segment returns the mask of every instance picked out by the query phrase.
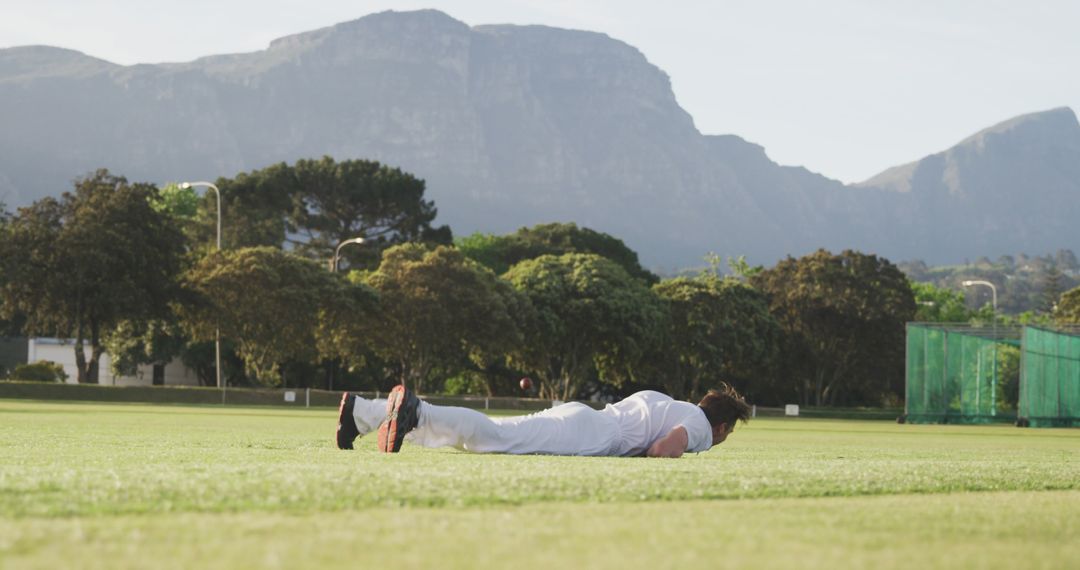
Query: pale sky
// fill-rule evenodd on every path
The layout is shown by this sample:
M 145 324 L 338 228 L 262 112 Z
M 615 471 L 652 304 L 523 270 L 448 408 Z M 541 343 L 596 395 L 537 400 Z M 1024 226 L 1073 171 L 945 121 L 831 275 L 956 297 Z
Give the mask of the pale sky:
M 498 23 L 546 25 L 602 32 L 637 47 L 651 62 L 669 73 L 678 102 L 693 116 L 698 129 L 707 134 L 735 134 L 765 147 L 770 157 L 782 164 L 799 165 L 846 182 L 861 181 L 884 169 L 945 149 L 977 130 L 1019 114 L 1066 105 L 1080 112 L 1080 0 L 816 0 L 445 0 L 441 1 L 305 0 L 0 0 L 0 47 L 39 44 L 65 47 L 120 64 L 188 61 L 204 55 L 262 50 L 275 38 L 331 25 L 383 10 L 439 9 L 471 25 Z

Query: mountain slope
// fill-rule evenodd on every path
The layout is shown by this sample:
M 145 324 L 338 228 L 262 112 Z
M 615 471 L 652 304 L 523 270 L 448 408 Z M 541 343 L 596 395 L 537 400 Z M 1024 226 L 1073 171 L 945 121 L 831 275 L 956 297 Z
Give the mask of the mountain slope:
M 985 169 L 1002 165 L 1002 153 L 1020 153 L 1012 181 L 1038 173 L 1059 153 L 1071 157 L 1068 124 L 1040 138 L 1017 126 L 1002 134 L 986 133 L 980 144 L 994 151 L 992 161 L 966 151 L 899 168 L 854 189 L 801 168 L 778 166 L 760 147 L 733 135 L 703 136 L 675 99 L 667 75 L 633 47 L 602 34 L 534 26 L 468 26 L 438 11 L 388 12 L 275 40 L 266 50 L 168 64 L 118 66 L 68 50 L 36 47 L 0 49 L 0 201 L 13 207 L 68 190 L 73 179 L 102 166 L 133 179 L 157 182 L 213 178 L 307 157 L 368 158 L 399 166 L 425 179 L 441 216 L 458 234 L 476 231 L 505 232 L 540 222 L 573 221 L 623 238 L 651 268 L 671 269 L 699 263 L 706 252 L 748 256 L 753 262 L 768 263 L 787 254 L 799 255 L 820 247 L 864 249 L 900 259 L 946 260 L 987 244 L 980 237 L 1002 226 L 994 213 L 976 236 L 950 236 L 949 248 L 940 248 L 938 225 L 963 207 L 982 204 L 965 199 Z M 1062 247 L 1073 229 L 1010 227 L 1014 234 Z M 1077 178 L 1063 161 L 1049 191 L 1067 194 Z M 945 168 L 953 162 L 961 194 L 950 194 Z M 944 181 L 923 191 L 924 178 Z
M 1053 251 L 1080 243 L 1080 127 L 1075 114 L 1069 108 L 1059 108 L 1013 118 L 974 134 L 948 150 L 890 169 L 858 185 L 896 193 L 890 197 L 896 226 L 908 229 L 908 239 L 914 250 L 933 251 L 922 255 L 936 261 L 951 261 L 1002 252 L 1028 251 L 1033 253 Z

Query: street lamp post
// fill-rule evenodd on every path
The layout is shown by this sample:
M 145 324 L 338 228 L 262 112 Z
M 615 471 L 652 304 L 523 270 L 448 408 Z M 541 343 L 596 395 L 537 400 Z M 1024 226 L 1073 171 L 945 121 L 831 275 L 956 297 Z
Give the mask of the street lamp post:
M 215 192 L 217 203 L 217 216 L 216 247 L 219 252 L 221 249 L 221 233 L 222 221 L 221 198 L 219 189 L 213 184 L 209 182 L 185 182 L 179 185 L 183 189 L 187 189 L 197 187 L 209 188 Z M 215 365 L 217 386 L 223 391 L 223 404 L 225 387 L 222 378 L 222 374 L 220 348 L 220 331 L 218 327 L 215 330 Z
M 343 246 L 350 244 L 363 244 L 366 240 L 362 237 L 357 237 L 355 238 L 349 239 L 342 242 L 336 247 L 333 259 L 332 260 L 332 271 L 336 273 L 338 271 L 338 267 L 340 256 L 340 251 Z
M 968 287 L 976 285 L 981 285 L 989 287 L 992 292 L 992 306 L 993 310 L 992 331 L 994 343 L 998 343 L 997 330 L 997 294 L 996 287 L 993 283 L 983 280 L 966 280 L 961 283 L 964 287 Z M 989 391 L 991 402 L 991 415 L 996 415 L 996 390 L 991 387 Z M 994 355 L 991 361 L 993 369 L 993 378 L 997 378 L 997 344 L 995 344 Z M 976 391 L 976 407 L 979 408 L 981 396 L 983 390 L 981 389 Z M 979 363 L 981 366 L 982 358 L 980 353 Z
M 331 269 L 335 274 L 338 270 L 341 249 L 346 245 L 351 244 L 363 244 L 366 240 L 362 237 L 357 237 L 343 241 L 336 246 L 334 255 L 331 262 Z M 328 365 L 331 367 L 328 371 L 328 390 L 333 391 L 334 376 L 338 367 L 337 358 L 328 361 Z
M 962 286 L 967 287 L 978 285 L 982 285 L 990 287 L 992 294 L 992 305 L 995 315 L 997 310 L 997 294 L 995 285 L 989 281 L 979 280 L 967 280 L 962 282 Z

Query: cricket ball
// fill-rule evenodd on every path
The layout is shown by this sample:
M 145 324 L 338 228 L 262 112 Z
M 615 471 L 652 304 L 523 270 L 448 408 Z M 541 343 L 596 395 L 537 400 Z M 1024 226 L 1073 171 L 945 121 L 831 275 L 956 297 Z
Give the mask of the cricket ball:
M 527 390 L 531 389 L 532 385 L 532 380 L 528 377 L 521 377 L 519 384 L 522 390 Z

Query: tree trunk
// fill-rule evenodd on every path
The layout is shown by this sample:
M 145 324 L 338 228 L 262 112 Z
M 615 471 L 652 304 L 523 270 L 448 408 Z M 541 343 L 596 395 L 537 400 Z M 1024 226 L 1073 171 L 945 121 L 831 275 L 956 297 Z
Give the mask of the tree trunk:
M 87 371 L 85 354 L 83 348 L 83 342 L 81 330 L 77 329 L 74 347 L 77 372 L 77 383 L 82 384 L 88 382 L 86 371 Z
M 100 341 L 100 327 L 95 321 L 91 321 L 91 358 L 88 363 L 87 377 L 88 383 L 99 384 L 99 362 L 100 356 L 103 351 Z
M 77 372 L 77 383 L 82 384 L 88 382 L 86 371 L 86 363 L 85 354 L 83 348 L 83 329 L 81 307 L 82 292 L 80 288 L 77 292 L 76 298 L 75 341 L 74 349 Z

